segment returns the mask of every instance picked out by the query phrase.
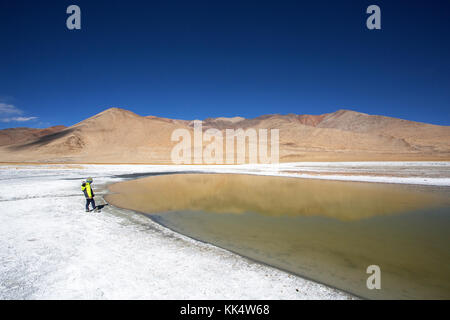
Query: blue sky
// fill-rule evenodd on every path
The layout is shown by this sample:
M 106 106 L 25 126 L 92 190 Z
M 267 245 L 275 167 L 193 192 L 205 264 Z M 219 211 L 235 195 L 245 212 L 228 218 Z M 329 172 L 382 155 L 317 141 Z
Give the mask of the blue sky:
M 110 107 L 123 107 L 139 114 L 188 119 L 227 116 L 253 117 L 271 113 L 321 114 L 344 108 L 372 114 L 378 114 L 450 126 L 450 2 L 446 0 L 420 1 L 393 0 L 389 1 L 246 1 L 198 1 L 194 0 L 176 1 L 98 1 L 42 1 L 0 0 L 0 128 L 21 126 L 42 127 L 60 124 L 71 125 Z M 373 3 L 381 6 L 382 30 L 369 31 L 366 27 L 366 8 Z M 82 13 L 81 30 L 67 30 L 66 25 L 66 8 L 73 3 L 79 5 Z

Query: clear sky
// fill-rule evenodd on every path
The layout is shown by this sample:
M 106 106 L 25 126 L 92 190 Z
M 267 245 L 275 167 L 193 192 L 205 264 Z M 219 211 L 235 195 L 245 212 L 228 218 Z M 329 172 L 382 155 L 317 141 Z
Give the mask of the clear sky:
M 416 1 L 397 0 L 291 1 L 236 0 L 131 1 L 70 0 L 44 1 L 0 0 L 0 128 L 21 126 L 42 127 L 60 124 L 71 125 L 110 107 L 123 107 L 139 114 L 188 119 L 227 116 L 253 117 L 271 113 L 321 114 L 344 108 L 372 114 L 378 114 L 450 126 L 450 0 Z M 67 30 L 66 25 L 66 7 L 75 3 L 81 7 L 81 30 Z M 366 25 L 366 7 L 375 3 L 381 7 L 381 30 L 367 30 Z

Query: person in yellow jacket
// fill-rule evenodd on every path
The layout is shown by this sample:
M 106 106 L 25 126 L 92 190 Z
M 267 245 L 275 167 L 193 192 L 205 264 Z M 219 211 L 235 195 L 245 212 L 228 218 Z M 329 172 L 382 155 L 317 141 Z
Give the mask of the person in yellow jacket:
M 86 200 L 86 212 L 89 212 L 89 205 L 92 203 L 93 210 L 97 209 L 96 208 L 94 197 L 95 195 L 91 185 L 93 181 L 93 179 L 89 177 L 87 180 L 82 183 L 81 188 L 85 196 Z

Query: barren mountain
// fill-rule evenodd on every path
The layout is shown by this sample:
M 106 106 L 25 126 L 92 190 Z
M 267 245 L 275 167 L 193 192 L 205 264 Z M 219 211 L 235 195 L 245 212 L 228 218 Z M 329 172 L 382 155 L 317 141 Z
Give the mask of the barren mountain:
M 170 141 L 172 131 L 184 125 L 182 121 L 152 117 L 143 117 L 126 110 L 115 108 L 111 108 L 61 131 L 33 140 L 20 144 L 11 145 L 0 150 L 0 160 L 5 161 L 29 161 L 33 159 L 38 161 L 49 162 L 113 163 L 141 163 L 150 162 L 155 163 L 166 162 L 170 161 L 170 152 L 172 148 Z
M 209 118 L 203 121 L 203 131 L 209 128 L 226 129 L 280 129 L 280 161 L 349 161 L 378 160 L 450 160 L 450 127 L 433 125 L 381 116 L 369 115 L 347 110 L 340 110 L 333 113 L 318 115 L 266 115 L 251 119 L 238 117 L 230 118 Z M 0 162 L 55 162 L 78 163 L 171 163 L 171 152 L 177 142 L 171 141 L 172 131 L 181 128 L 193 133 L 193 121 L 162 118 L 151 116 L 140 116 L 127 110 L 111 108 L 70 127 L 54 127 L 46 129 L 35 129 L 21 128 L 0 130 Z

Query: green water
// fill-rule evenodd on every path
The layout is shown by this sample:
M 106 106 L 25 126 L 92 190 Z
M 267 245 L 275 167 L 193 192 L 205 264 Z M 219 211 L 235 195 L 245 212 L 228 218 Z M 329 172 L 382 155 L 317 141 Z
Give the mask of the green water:
M 211 243 L 250 258 L 293 273 L 346 291 L 365 298 L 384 299 L 450 299 L 450 188 L 422 187 L 398 185 L 314 180 L 242 175 L 189 175 L 161 176 L 120 183 L 109 187 L 113 193 L 107 198 L 112 204 L 149 214 L 151 218 L 176 231 L 194 238 Z M 367 275 L 366 270 L 369 265 L 378 265 L 381 270 L 381 289 L 369 290 L 366 286 Z

